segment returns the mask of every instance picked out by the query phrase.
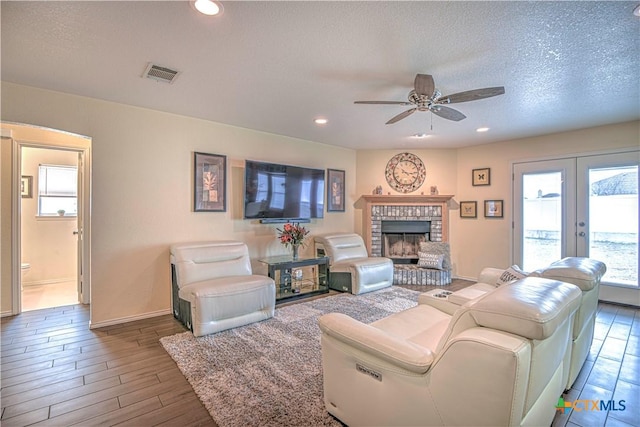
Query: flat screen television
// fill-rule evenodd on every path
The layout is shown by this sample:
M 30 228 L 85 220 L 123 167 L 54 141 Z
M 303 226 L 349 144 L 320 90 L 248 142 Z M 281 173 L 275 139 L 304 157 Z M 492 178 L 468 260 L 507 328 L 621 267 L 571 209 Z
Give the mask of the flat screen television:
M 303 167 L 246 160 L 245 164 L 244 199 L 244 219 L 259 219 L 263 222 L 282 222 L 306 220 L 313 218 L 322 218 L 324 213 L 325 187 L 325 174 L 324 170 Z

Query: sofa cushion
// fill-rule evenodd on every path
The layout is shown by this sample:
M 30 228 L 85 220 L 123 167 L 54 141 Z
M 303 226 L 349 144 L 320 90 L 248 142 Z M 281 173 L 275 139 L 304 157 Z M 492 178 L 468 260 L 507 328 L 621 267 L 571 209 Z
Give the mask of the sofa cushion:
M 442 270 L 443 266 L 444 255 L 442 254 L 429 253 L 420 251 L 418 254 L 419 256 L 418 263 L 418 267 L 428 268 Z
M 528 274 L 520 269 L 520 266 L 514 265 L 507 269 L 501 274 L 496 283 L 496 287 L 511 283 L 519 279 L 525 278 Z
M 364 257 L 362 258 L 354 258 L 339 262 L 335 262 L 331 267 L 331 272 L 337 273 L 338 272 L 343 272 L 350 273 L 352 268 L 368 267 L 372 267 L 385 266 L 392 262 L 389 258 L 381 257 Z
M 431 306 L 423 304 L 419 305 L 371 323 L 371 326 L 384 331 L 388 334 L 402 338 L 434 351 L 437 345 L 448 326 L 451 316 Z
M 244 243 L 235 241 L 217 241 L 215 242 L 202 242 L 175 244 L 170 247 L 171 263 L 175 265 L 177 284 L 179 288 L 214 277 L 227 276 L 251 275 L 252 273 L 248 249 Z
M 568 257 L 555 262 L 551 264 L 546 268 L 541 271 L 541 276 L 549 279 L 561 281 L 574 284 L 581 288 L 584 292 L 592 289 L 599 284 L 602 277 L 606 271 L 606 265 L 600 261 L 588 258 L 574 257 Z
M 424 253 L 443 255 L 443 261 L 442 270 L 451 270 L 452 266 L 450 254 L 450 247 L 449 243 L 445 242 L 421 242 L 419 252 L 426 252 Z
M 508 286 L 503 286 L 490 293 L 492 298 L 481 298 L 471 303 L 468 310 L 478 325 L 508 332 L 531 339 L 542 340 L 552 335 L 559 326 L 579 307 L 582 295 L 580 289 L 574 285 L 558 281 L 540 278 L 523 278 Z

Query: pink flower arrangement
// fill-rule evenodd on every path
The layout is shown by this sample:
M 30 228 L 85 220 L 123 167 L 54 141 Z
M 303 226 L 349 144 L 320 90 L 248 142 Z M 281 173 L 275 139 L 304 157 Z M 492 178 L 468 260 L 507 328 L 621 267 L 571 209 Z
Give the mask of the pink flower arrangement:
M 306 228 L 301 226 L 298 224 L 286 223 L 282 229 L 276 229 L 280 232 L 279 237 L 281 243 L 287 247 L 290 245 L 294 246 L 298 246 L 303 245 L 304 238 L 310 232 Z

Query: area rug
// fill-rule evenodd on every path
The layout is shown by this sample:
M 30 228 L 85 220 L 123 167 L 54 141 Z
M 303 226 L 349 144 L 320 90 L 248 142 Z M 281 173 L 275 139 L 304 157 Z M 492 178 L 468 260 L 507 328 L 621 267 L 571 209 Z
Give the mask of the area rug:
M 399 311 L 415 306 L 419 292 L 393 286 L 382 290 L 358 296 L 342 294 L 321 298 L 276 309 L 275 318 L 196 339 L 190 331 L 163 338 L 159 341 L 175 361 L 219 427 L 248 426 L 340 426 L 341 424 L 326 412 L 323 401 L 320 331 L 317 318 L 326 313 L 341 312 L 368 324 Z

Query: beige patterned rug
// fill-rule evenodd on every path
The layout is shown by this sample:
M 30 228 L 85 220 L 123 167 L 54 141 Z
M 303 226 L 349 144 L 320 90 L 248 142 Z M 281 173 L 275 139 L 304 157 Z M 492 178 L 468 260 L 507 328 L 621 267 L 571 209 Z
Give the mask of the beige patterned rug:
M 190 331 L 162 338 L 161 343 L 174 360 L 218 425 L 222 427 L 241 426 L 341 426 L 339 422 L 325 411 L 323 400 L 320 332 L 317 318 L 326 313 L 339 311 L 363 322 L 369 323 L 399 311 L 415 306 L 419 292 L 393 286 L 382 290 L 358 296 L 341 294 L 278 308 L 274 318 L 217 334 L 195 338 Z

